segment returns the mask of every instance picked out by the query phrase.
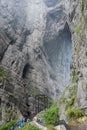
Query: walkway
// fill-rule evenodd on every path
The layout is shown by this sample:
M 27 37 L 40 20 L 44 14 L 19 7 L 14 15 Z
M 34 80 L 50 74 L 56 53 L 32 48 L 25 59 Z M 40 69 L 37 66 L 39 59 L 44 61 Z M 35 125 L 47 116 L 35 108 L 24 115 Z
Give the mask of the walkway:
M 31 122 L 30 121 L 31 124 L 41 129 L 42 130 L 47 130 L 47 127 L 45 127 L 38 123 L 34 120 Z M 64 125 L 59 125 L 54 128 L 57 130 L 67 130 Z
M 65 127 L 64 125 L 59 125 L 54 128 L 57 130 L 87 130 L 87 124 L 81 124 L 83 125 L 70 126 Z M 36 121 L 32 121 L 31 124 L 41 129 L 42 130 L 47 130 L 47 128 L 37 123 Z

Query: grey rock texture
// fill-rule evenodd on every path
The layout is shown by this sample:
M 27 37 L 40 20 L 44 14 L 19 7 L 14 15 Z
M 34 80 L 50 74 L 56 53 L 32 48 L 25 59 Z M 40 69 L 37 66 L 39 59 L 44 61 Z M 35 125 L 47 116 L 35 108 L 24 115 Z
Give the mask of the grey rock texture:
M 87 1 L 85 0 L 75 0 L 77 1 L 71 0 L 72 1 L 66 0 L 65 7 L 66 12 L 68 20 L 67 18 L 67 21 L 71 32 L 72 40 L 72 62 L 70 66 L 71 70 L 70 72 L 71 78 L 70 84 L 68 90 L 71 86 L 72 87 L 71 91 L 70 90 L 68 94 L 66 90 L 65 95 L 62 96 L 63 100 L 63 102 L 61 106 L 61 119 L 65 119 L 66 121 L 65 112 L 64 108 L 66 105 L 68 100 L 71 100 L 70 95 L 70 94 L 73 89 L 73 86 L 77 89 L 76 90 L 74 89 L 76 92 L 74 93 L 75 99 L 74 103 L 74 107 L 78 107 L 82 109 L 86 114 L 87 112 L 87 80 L 87 68 L 86 64 L 87 60 L 86 53 L 87 49 L 87 38 L 86 34 L 87 30 L 87 22 L 86 24 L 87 18 Z M 64 103 L 65 101 L 65 105 L 64 107 Z
M 16 105 L 20 110 L 23 115 L 26 115 L 29 110 L 28 97 L 32 95 L 36 95 L 40 93 L 45 94 L 55 100 L 56 96 L 67 86 L 69 85 L 70 75 L 70 64 L 72 60 L 71 69 L 71 73 L 75 72 L 78 80 L 77 84 L 78 86 L 77 97 L 76 102 L 80 107 L 84 107 L 87 102 L 86 98 L 87 96 L 86 91 L 87 87 L 86 80 L 87 75 L 86 72 L 86 58 L 87 54 L 86 49 L 86 43 L 87 35 L 86 37 L 87 27 L 86 23 L 87 17 L 86 0 L 84 4 L 84 10 L 82 4 L 82 13 L 81 10 L 81 1 L 77 0 L 76 1 L 72 0 L 8 0 L 0 0 L 0 64 L 2 65 L 12 78 L 11 88 L 8 84 L 6 91 L 8 96 L 8 101 L 15 103 L 16 101 Z M 10 94 L 12 94 L 14 98 L 10 97 Z
M 11 74 L 16 76 L 17 75 L 21 78 L 25 78 L 30 80 L 32 86 L 39 88 L 43 93 L 46 93 L 53 98 L 54 97 L 58 94 L 58 92 L 63 90 L 59 88 L 64 87 L 68 84 L 69 78 L 69 67 L 71 59 L 71 36 L 68 24 L 67 23 L 66 16 L 64 8 L 64 2 L 59 0 L 51 1 L 41 1 L 43 0 L 29 1 L 24 0 L 22 1 L 18 0 L 12 1 L 12 0 L 8 2 L 6 0 L 2 1 L 2 0 L 0 2 L 0 14 L 1 12 L 0 19 L 1 37 L 0 48 L 4 48 L 1 52 L 1 63 L 5 68 L 10 70 Z M 26 69 L 27 67 L 27 72 L 24 71 L 24 67 Z M 70 54 L 69 58 L 68 59 L 67 55 Z M 61 48 L 61 54 L 59 50 L 59 49 Z M 2 38 L 5 37 L 7 38 Z M 62 76 L 61 74 L 62 71 Z M 25 73 L 27 74 L 22 74 Z
M 76 102 L 75 106 L 77 106 L 81 108 L 85 108 L 87 105 L 87 97 L 86 99 L 87 95 L 87 67 L 86 65 L 87 61 L 87 57 L 86 53 L 87 49 L 86 50 L 87 46 L 87 33 L 86 35 L 87 29 L 87 22 L 86 24 L 87 18 L 87 1 L 83 0 L 78 1 L 78 0 L 76 1 L 71 1 L 70 6 L 71 4 L 69 11 L 70 9 L 69 13 L 70 11 L 69 17 L 70 27 L 72 32 L 73 52 L 73 61 L 71 67 L 72 65 L 71 69 L 71 73 L 75 72 L 73 73 L 77 76 L 75 76 L 77 80 L 76 82 L 78 87 L 77 89 Z

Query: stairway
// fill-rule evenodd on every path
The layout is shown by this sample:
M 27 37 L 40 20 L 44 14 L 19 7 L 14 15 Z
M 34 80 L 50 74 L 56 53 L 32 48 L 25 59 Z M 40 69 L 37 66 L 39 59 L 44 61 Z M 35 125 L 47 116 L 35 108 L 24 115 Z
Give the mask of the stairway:
M 33 121 L 29 123 L 41 129 L 42 130 L 47 130 L 47 128 L 37 123 L 36 121 Z
M 42 130 L 47 130 L 47 127 L 45 127 L 35 121 L 33 121 L 29 123 L 31 123 L 31 124 L 41 129 Z M 59 125 L 54 128 L 57 130 L 67 130 L 69 129 L 65 129 L 67 128 L 63 125 Z

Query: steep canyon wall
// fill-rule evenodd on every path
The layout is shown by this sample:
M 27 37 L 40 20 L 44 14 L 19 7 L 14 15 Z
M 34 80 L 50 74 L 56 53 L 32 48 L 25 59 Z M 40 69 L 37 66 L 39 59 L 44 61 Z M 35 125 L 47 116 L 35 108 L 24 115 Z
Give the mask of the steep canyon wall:
M 56 96 L 58 96 L 60 92 L 62 92 L 66 86 L 70 85 L 70 63 L 71 65 L 71 73 L 74 72 L 77 77 L 78 81 L 76 83 L 78 87 L 77 96 L 77 100 L 79 100 L 79 104 L 76 100 L 76 104 L 81 105 L 79 106 L 84 106 L 85 103 L 86 89 L 86 34 L 86 5 L 85 0 L 84 2 L 76 0 L 77 1 L 71 0 L 15 0 L 1 0 L 0 3 L 0 65 L 4 67 L 4 68 L 9 74 L 12 79 L 10 87 L 9 86 L 4 90 L 7 95 L 7 97 L 3 97 L 6 99 L 8 97 L 8 101 L 6 102 L 11 102 L 16 105 L 23 115 L 27 115 L 29 110 L 29 103 L 28 98 L 32 95 L 34 96 L 38 94 L 44 94 L 50 97 L 55 100 Z M 85 5 L 82 9 L 81 8 L 81 3 Z M 14 98 L 9 99 L 10 96 Z M 77 29 L 81 27 L 81 30 Z M 1 96 L 0 95 L 2 101 L 2 94 Z M 81 45 L 78 43 L 82 43 Z M 82 23 L 79 22 L 82 21 Z M 83 16 L 84 13 L 84 18 Z M 84 99 L 84 104 L 83 102 Z

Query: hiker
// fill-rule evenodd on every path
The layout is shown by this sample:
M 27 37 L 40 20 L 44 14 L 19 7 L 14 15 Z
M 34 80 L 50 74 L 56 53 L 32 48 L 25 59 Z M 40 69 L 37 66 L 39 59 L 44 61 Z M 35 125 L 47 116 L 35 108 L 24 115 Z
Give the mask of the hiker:
M 37 121 L 38 123 L 42 123 L 42 118 L 38 118 Z
M 17 127 L 18 125 L 20 129 L 23 125 L 24 123 L 24 120 L 22 119 L 17 123 Z

